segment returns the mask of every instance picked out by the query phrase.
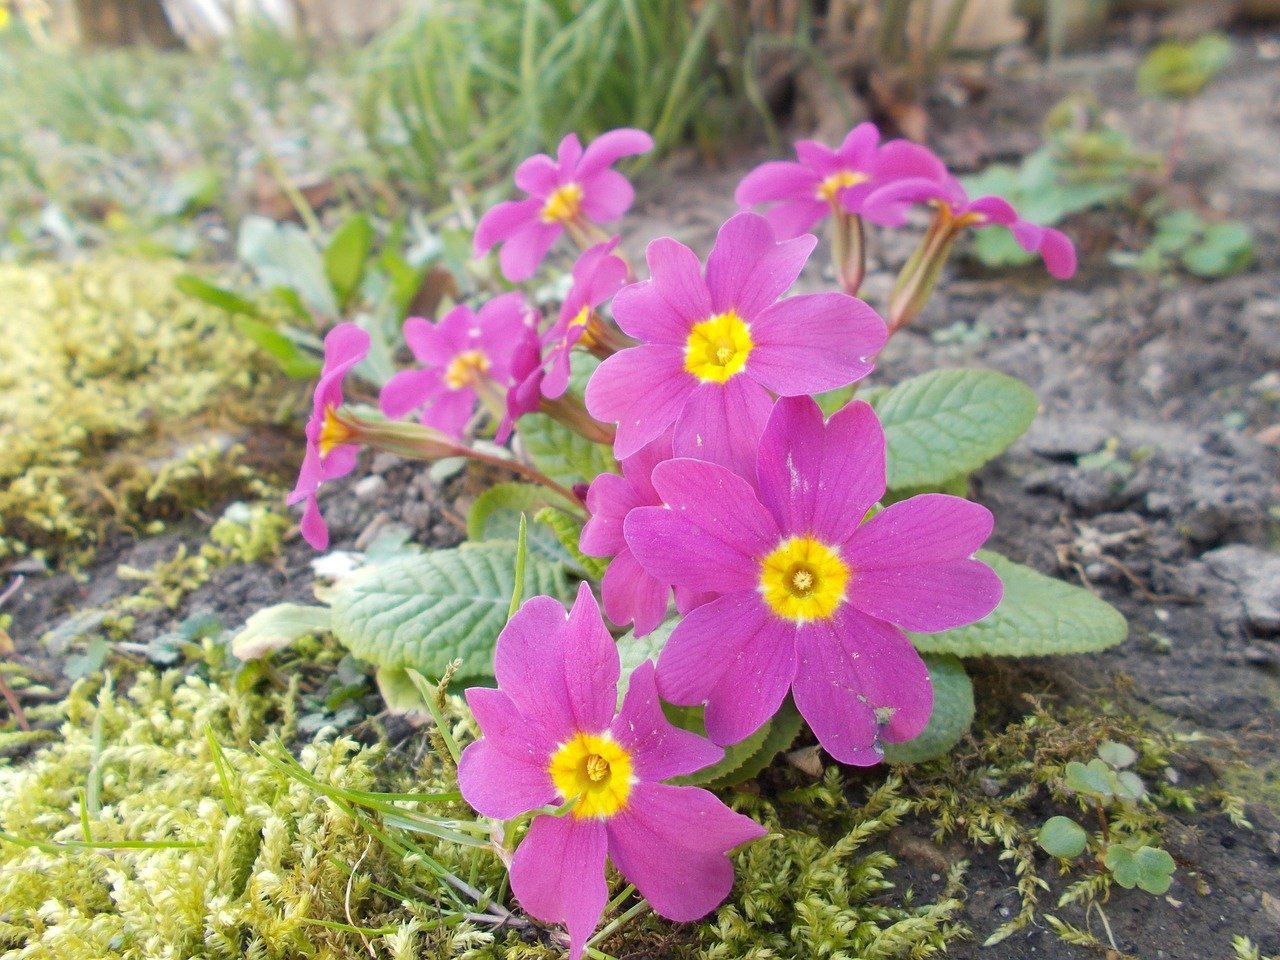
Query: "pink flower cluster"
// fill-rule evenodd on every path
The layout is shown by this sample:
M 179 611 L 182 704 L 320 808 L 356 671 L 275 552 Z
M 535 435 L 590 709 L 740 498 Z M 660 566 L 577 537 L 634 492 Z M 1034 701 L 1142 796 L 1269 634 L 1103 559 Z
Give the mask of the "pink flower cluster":
M 929 675 L 905 631 L 941 631 L 974 622 L 994 610 L 1003 590 L 996 574 L 973 556 L 993 530 L 989 511 L 962 498 L 930 492 L 882 506 L 886 491 L 886 437 L 870 405 L 853 400 L 827 418 L 813 396 L 850 386 L 868 375 L 891 330 L 875 310 L 846 291 L 788 295 L 818 242 L 806 232 L 830 214 L 842 225 L 846 258 L 859 258 L 860 221 L 901 225 L 911 204 L 930 203 L 936 216 L 928 239 L 900 279 L 894 327 L 926 298 L 955 234 L 964 227 L 1005 226 L 1058 277 L 1075 271 L 1075 251 L 1061 232 L 1029 223 L 998 197 L 970 199 L 932 152 L 902 140 L 882 144 L 875 126 L 863 123 L 835 150 L 807 140 L 795 145 L 799 162 L 767 163 L 741 181 L 738 203 L 772 205 L 766 216 L 742 211 L 723 224 L 706 259 L 669 237 L 647 246 L 648 278 L 637 282 L 601 224 L 624 215 L 635 193 L 612 163 L 653 146 L 640 130 L 612 130 L 583 149 L 575 135 L 562 140 L 556 160 L 541 154 L 522 163 L 515 179 L 528 198 L 497 205 L 482 218 L 474 242 L 479 255 L 500 244 L 500 267 L 512 282 L 533 277 L 563 235 L 578 245 L 569 291 L 549 323 L 517 292 L 449 311 L 438 323 L 410 318 L 403 332 L 417 365 L 390 378 L 379 402 L 389 420 L 410 416 L 463 444 L 487 415 L 502 443 L 527 413 L 542 411 L 613 447 L 621 472 L 600 474 L 586 489 L 582 552 L 611 560 L 600 589 L 607 619 L 643 637 L 668 619 L 673 596 L 677 621 L 657 661 L 635 669 L 618 711 L 619 655 L 586 583 L 570 612 L 547 596 L 527 601 L 497 639 L 496 688 L 466 692 L 483 734 L 462 756 L 458 781 L 468 802 L 485 817 L 533 819 L 511 865 L 512 890 L 530 915 L 568 927 L 571 957 L 579 957 L 607 902 L 606 858 L 665 918 L 695 920 L 723 901 L 733 881 L 728 852 L 763 832 L 705 791 L 662 782 L 704 768 L 769 721 L 789 695 L 823 747 L 839 762 L 870 765 L 884 758 L 883 745 L 918 737 L 933 710 Z M 341 413 L 343 376 L 368 352 L 368 336 L 347 324 L 331 333 L 308 429 L 307 459 L 291 502 L 307 500 L 303 531 L 317 547 L 325 544 L 315 496 L 319 483 L 352 470 L 361 435 Z M 705 738 L 668 724 L 658 700 L 704 709 Z M 570 389 L 570 352 L 585 349 L 601 358 L 580 401 Z M 845 289 L 862 274 L 839 269 Z

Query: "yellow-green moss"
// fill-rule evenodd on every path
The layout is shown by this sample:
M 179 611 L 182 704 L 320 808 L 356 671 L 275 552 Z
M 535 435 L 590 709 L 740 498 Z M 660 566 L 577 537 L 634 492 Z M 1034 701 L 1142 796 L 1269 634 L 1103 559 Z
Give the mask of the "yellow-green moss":
M 250 419 L 262 419 L 262 395 L 271 383 L 254 359 L 254 347 L 237 334 L 224 312 L 186 297 L 175 289 L 174 280 L 184 267 L 177 262 L 103 259 L 73 264 L 0 265 L 0 459 L 0 558 L 42 550 L 54 559 L 87 557 L 107 522 L 140 524 L 229 496 L 262 495 L 262 482 L 237 460 L 242 451 L 224 437 Z

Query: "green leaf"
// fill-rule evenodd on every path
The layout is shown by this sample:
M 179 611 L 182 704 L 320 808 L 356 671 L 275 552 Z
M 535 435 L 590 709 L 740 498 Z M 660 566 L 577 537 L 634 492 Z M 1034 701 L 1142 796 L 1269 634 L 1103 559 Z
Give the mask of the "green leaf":
M 517 430 L 526 451 L 542 473 L 564 486 L 571 487 L 575 484 L 589 483 L 602 472 L 618 472 L 617 463 L 608 447 L 589 441 L 545 414 L 536 413 L 524 416 L 518 421 Z
M 637 638 L 632 631 L 620 637 L 617 643 L 621 665 L 621 676 L 618 693 L 618 702 L 619 710 L 629 685 L 631 673 L 646 660 L 652 660 L 656 666 L 661 651 L 679 621 L 678 617 L 673 616 L 665 620 L 652 631 L 643 637 Z
M 516 541 L 521 514 L 532 518 L 546 507 L 561 507 L 566 505 L 564 498 L 541 486 L 514 482 L 503 482 L 489 488 L 477 498 L 468 514 L 467 535 L 471 541 L 498 540 Z M 576 560 L 562 545 L 552 530 L 541 524 L 527 530 L 529 549 L 542 557 L 557 562 L 573 564 Z
M 1103 861 L 1117 884 L 1127 889 L 1138 887 L 1154 895 L 1162 895 L 1170 888 L 1172 875 L 1176 867 L 1172 857 L 1164 850 L 1144 845 L 1135 850 L 1128 843 L 1109 845 Z
M 389 711 L 398 715 L 429 715 L 424 699 L 405 668 L 393 667 L 378 667 L 375 672 L 375 681 L 379 691 Z
M 1109 800 L 1114 796 L 1117 783 L 1114 771 L 1099 758 L 1093 758 L 1087 765 L 1074 760 L 1068 763 L 1064 771 L 1064 782 L 1067 787 L 1076 792 Z
M 1137 802 L 1143 799 L 1147 793 L 1144 781 L 1136 773 L 1126 770 L 1122 770 L 1116 773 L 1116 795 L 1122 799 Z
M 261 314 L 253 302 L 232 291 L 215 285 L 193 274 L 183 274 L 176 278 L 175 285 L 180 291 L 190 296 L 233 313 L 243 314 L 256 317 Z
M 264 287 L 278 286 L 295 293 L 310 312 L 335 319 L 339 312 L 333 289 L 328 280 L 321 255 L 312 239 L 302 229 L 291 223 L 278 224 L 265 217 L 250 215 L 241 222 L 237 243 L 237 255 L 251 267 Z
M 304 636 L 329 630 L 331 623 L 331 612 L 328 607 L 283 603 L 261 609 L 250 616 L 243 627 L 231 640 L 231 650 L 236 657 L 245 661 L 259 658 L 272 651 L 284 648 Z
M 1219 34 L 1207 34 L 1191 44 L 1167 42 L 1156 47 L 1145 57 L 1138 70 L 1137 79 L 1138 89 L 1143 95 L 1171 99 L 1189 99 L 1199 93 L 1230 61 L 1232 50 L 1231 41 Z
M 566 552 L 570 554 L 575 565 L 591 578 L 597 580 L 601 579 L 607 570 L 609 560 L 583 554 L 579 546 L 583 524 L 581 520 L 555 507 L 545 507 L 534 516 L 535 521 L 546 526 L 550 529 Z
M 1028 429 L 1039 404 L 1033 392 L 1019 380 L 993 371 L 970 369 L 951 369 L 930 372 L 902 382 L 876 398 L 873 404 L 886 433 L 888 485 L 890 489 L 936 485 L 972 472 L 1003 451 Z
M 1091 593 L 1011 561 L 991 551 L 978 551 L 978 558 L 992 567 L 1004 583 L 1004 593 L 998 608 L 981 621 L 965 627 L 928 634 L 911 634 L 913 642 L 921 652 L 950 653 L 961 657 L 978 656 L 1033 656 L 1073 654 L 1102 650 L 1120 643 L 1127 636 L 1127 622 L 1117 610 Z
M 494 644 L 507 619 L 509 603 L 515 588 L 516 544 L 508 542 L 490 542 L 400 557 L 387 562 L 366 567 L 339 581 L 331 590 L 332 632 L 353 654 L 380 667 L 413 668 L 430 677 L 439 679 L 451 659 L 461 659 L 460 679 L 492 677 Z M 565 602 L 573 596 L 563 566 L 530 554 L 525 571 L 525 592 L 527 596 L 548 595 Z
M 725 755 L 721 761 L 687 776 L 672 778 L 669 782 L 679 785 L 694 785 L 717 789 L 729 787 L 753 778 L 765 769 L 780 752 L 788 748 L 794 740 L 802 724 L 802 719 L 788 695 L 776 714 L 760 728 L 742 741 L 725 747 Z M 664 705 L 663 709 L 673 724 L 705 736 L 703 721 L 703 708 Z
M 1111 767 L 1118 770 L 1131 766 L 1137 761 L 1137 753 L 1128 745 L 1112 741 L 1106 741 L 1098 746 L 1098 756 Z
M 972 683 L 959 659 L 949 655 L 926 655 L 925 661 L 933 687 L 933 711 L 925 730 L 912 741 L 885 744 L 885 761 L 892 763 L 921 763 L 944 755 L 965 736 L 972 723 L 975 709 Z
M 1241 272 L 1250 266 L 1254 257 L 1254 248 L 1252 232 L 1246 225 L 1235 221 L 1208 224 L 1200 241 L 1188 247 L 1182 253 L 1182 262 L 1192 274 L 1205 278 L 1221 278 Z
M 321 372 L 322 362 L 320 358 L 302 348 L 287 336 L 265 322 L 248 316 L 238 315 L 232 319 L 238 331 L 271 357 L 285 375 L 293 379 L 307 380 L 315 378 Z
M 1067 859 L 1072 859 L 1080 855 L 1087 846 L 1087 832 L 1073 820 L 1064 816 L 1053 816 L 1039 829 L 1037 841 L 1040 847 L 1052 856 Z
M 348 306 L 363 277 L 373 243 L 373 228 L 368 218 L 362 214 L 357 214 L 346 221 L 332 236 L 323 253 L 325 273 L 342 311 Z

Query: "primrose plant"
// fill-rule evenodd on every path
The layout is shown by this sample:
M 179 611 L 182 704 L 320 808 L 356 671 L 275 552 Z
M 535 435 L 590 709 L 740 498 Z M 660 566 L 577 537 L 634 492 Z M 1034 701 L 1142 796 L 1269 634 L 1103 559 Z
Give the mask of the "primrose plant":
M 472 682 L 466 700 L 482 736 L 460 752 L 460 792 L 482 817 L 503 822 L 493 848 L 510 867 L 512 893 L 530 916 L 567 927 L 571 956 L 584 953 L 607 905 L 606 858 L 659 915 L 684 922 L 707 914 L 729 894 L 732 850 L 762 832 L 707 791 L 753 776 L 796 737 L 803 720 L 829 755 L 841 763 L 920 762 L 944 753 L 966 733 L 975 708 L 961 657 L 1063 654 L 1102 649 L 1125 637 L 1124 618 L 1092 595 L 982 549 L 995 524 L 988 509 L 965 498 L 968 475 L 1010 445 L 1031 423 L 1037 400 L 1025 384 L 993 371 L 948 368 L 889 385 L 863 386 L 889 336 L 920 313 L 958 236 L 968 228 L 1005 228 L 1061 278 L 1074 273 L 1075 251 L 1062 233 L 1026 222 L 1000 197 L 968 197 L 933 154 L 862 124 L 836 149 L 802 141 L 796 163 L 768 163 L 747 175 L 736 195 L 741 205 L 769 204 L 766 215 L 745 209 L 726 220 L 706 256 L 668 236 L 648 244 L 646 278 L 636 278 L 610 225 L 628 212 L 634 190 L 613 164 L 652 147 L 643 131 L 613 130 L 584 147 L 570 134 L 556 154 L 526 159 L 514 176 L 526 198 L 500 204 L 480 218 L 474 252 L 493 250 L 506 281 L 568 291 L 547 303 L 508 286 L 403 328 L 413 364 L 387 379 L 378 409 L 345 403 L 341 383 L 369 351 L 368 337 L 348 323 L 329 332 L 294 502 L 306 502 L 302 533 L 319 550 L 329 545 L 319 498 L 323 485 L 355 469 L 361 447 L 425 461 L 477 459 L 515 476 L 478 496 L 468 519 L 469 543 L 457 548 L 375 550 L 320 593 L 324 606 L 276 608 L 254 616 L 236 646 L 258 654 L 302 632 L 326 630 L 372 666 L 392 708 L 420 709 L 419 675 Z M 863 223 L 900 227 L 915 204 L 931 208 L 932 221 L 883 314 L 856 297 L 863 272 Z M 788 296 L 818 244 L 807 231 L 830 216 L 837 291 Z

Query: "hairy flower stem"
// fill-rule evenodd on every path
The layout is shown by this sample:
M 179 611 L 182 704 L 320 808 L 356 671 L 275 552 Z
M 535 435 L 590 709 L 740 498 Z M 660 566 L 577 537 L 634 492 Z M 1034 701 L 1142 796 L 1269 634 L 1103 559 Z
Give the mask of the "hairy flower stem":
M 832 220 L 832 254 L 835 271 L 842 290 L 851 296 L 856 296 L 865 275 L 865 248 L 863 223 L 861 217 L 849 213 L 841 208 L 836 208 Z
M 616 432 L 613 427 L 599 422 L 590 415 L 581 399 L 576 394 L 566 393 L 555 399 L 541 398 L 539 412 L 545 413 L 591 442 L 612 447 Z
M 343 409 L 332 415 L 348 431 L 351 443 L 357 443 L 406 458 L 431 462 L 451 457 L 463 457 L 505 469 L 555 492 L 572 504 L 580 502 L 572 491 L 556 482 L 530 465 L 481 451 L 465 445 L 429 427 L 414 423 L 367 419 Z
M 941 206 L 917 248 L 900 273 L 890 298 L 888 322 L 890 336 L 917 316 L 929 300 L 956 239 L 965 224 L 951 215 L 948 208 Z

